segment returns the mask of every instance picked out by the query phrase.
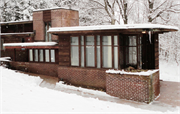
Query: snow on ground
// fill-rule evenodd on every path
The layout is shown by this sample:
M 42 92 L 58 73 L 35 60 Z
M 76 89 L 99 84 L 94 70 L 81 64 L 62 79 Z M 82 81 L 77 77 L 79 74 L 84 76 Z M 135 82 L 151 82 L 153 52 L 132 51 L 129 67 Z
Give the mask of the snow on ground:
M 180 65 L 176 65 L 178 64 L 174 62 L 169 63 L 171 62 L 163 61 L 161 59 L 160 63 L 160 67 L 159 65 L 160 71 L 160 79 L 164 81 L 171 81 L 180 82 Z
M 156 105 L 148 104 L 140 103 L 140 105 L 136 105 L 139 103 L 133 103 L 137 106 L 126 105 L 128 104 L 112 102 L 98 99 L 99 98 L 88 97 L 84 97 L 81 95 L 79 95 L 72 93 L 63 92 L 62 89 L 66 90 L 71 89 L 75 91 L 82 91 L 82 94 L 85 93 L 89 93 L 99 95 L 103 97 L 109 97 L 113 99 L 116 97 L 112 97 L 108 95 L 104 92 L 86 89 L 76 87 L 62 84 L 62 82 L 56 84 L 56 85 L 55 89 L 49 89 L 44 87 L 44 88 L 39 86 L 42 81 L 42 79 L 38 77 L 30 76 L 29 75 L 16 72 L 17 71 L 10 70 L 0 66 L 0 70 L 1 96 L 1 109 L 0 109 L 2 114 L 5 113 L 13 114 L 14 113 L 19 114 L 19 113 L 23 114 L 28 113 L 28 114 L 41 113 L 45 113 L 49 114 L 54 113 L 84 113 L 111 113 L 109 114 L 116 113 L 143 113 L 149 114 L 153 113 L 160 114 L 170 114 L 168 113 L 178 114 L 179 110 L 179 107 L 172 108 L 169 106 L 165 106 Z M 164 112 L 163 110 L 158 108 L 163 108 Z M 170 76 L 168 75 L 163 75 L 166 76 Z M 167 78 L 168 80 L 171 78 Z M 156 101 L 155 104 L 157 104 Z

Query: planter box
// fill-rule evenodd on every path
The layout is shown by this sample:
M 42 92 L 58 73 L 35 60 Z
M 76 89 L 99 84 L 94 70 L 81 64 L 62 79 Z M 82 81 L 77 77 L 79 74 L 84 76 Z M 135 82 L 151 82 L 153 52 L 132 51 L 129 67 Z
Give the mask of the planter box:
M 121 98 L 119 99 L 124 99 L 136 101 L 141 102 L 149 103 L 151 102 L 158 97 L 160 93 L 159 72 L 158 70 L 155 70 L 150 73 L 134 73 L 136 74 L 130 73 L 125 73 L 121 74 L 116 72 L 117 73 L 107 73 L 106 76 L 106 90 L 107 94 L 117 97 Z

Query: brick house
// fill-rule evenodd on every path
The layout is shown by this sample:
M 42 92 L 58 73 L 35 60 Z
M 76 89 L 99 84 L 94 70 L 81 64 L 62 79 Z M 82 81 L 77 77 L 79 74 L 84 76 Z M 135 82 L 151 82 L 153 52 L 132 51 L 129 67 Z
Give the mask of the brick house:
M 125 82 L 129 83 L 133 78 L 136 83 L 142 82 L 144 87 L 140 93 L 147 91 L 147 97 L 140 99 L 131 96 L 127 97 L 119 97 L 125 99 L 129 99 L 133 98 L 134 101 L 150 102 L 159 95 L 159 72 L 154 73 L 154 78 L 149 78 L 144 81 L 138 77 L 134 76 L 130 77 L 126 74 L 119 79 L 117 79 L 117 73 L 113 78 L 112 74 L 107 75 L 106 70 L 111 69 L 115 69 L 120 70 L 125 69 L 131 66 L 136 69 L 159 69 L 159 42 L 158 35 L 166 32 L 177 31 L 179 28 L 169 26 L 154 24 L 144 24 L 122 25 L 83 26 L 79 26 L 79 16 L 78 11 L 70 9 L 57 8 L 53 9 L 38 10 L 33 12 L 33 21 L 5 22 L 1 22 L 1 43 L 5 45 L 1 47 L 1 53 L 3 57 L 11 57 L 10 67 L 14 69 L 21 70 L 28 72 L 58 77 L 60 79 L 71 83 L 75 85 L 86 86 L 105 89 L 110 94 L 114 96 L 123 96 L 115 92 L 120 89 L 115 87 Z M 143 82 L 147 82 L 153 86 L 155 95 L 150 100 L 148 84 Z M 139 90 L 141 90 L 132 82 L 132 86 Z M 112 87 L 117 89 L 113 91 Z M 150 82 L 146 81 L 150 79 Z M 111 85 L 117 83 L 117 85 Z M 132 95 L 135 93 L 129 93 Z

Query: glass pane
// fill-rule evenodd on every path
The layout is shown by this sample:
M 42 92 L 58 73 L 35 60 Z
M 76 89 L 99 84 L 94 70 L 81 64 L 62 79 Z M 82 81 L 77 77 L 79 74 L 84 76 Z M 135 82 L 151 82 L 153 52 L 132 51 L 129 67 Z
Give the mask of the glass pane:
M 102 67 L 99 65 L 101 65 L 100 56 L 100 46 L 97 46 L 97 68 L 98 68 Z
M 55 50 L 51 50 L 51 62 L 55 62 Z
M 81 46 L 81 67 L 84 67 L 84 46 Z
M 93 67 L 95 66 L 95 59 L 94 46 L 86 46 L 86 66 Z
M 49 36 L 49 41 L 52 41 L 51 34 L 49 33 L 48 32 Z M 49 22 L 49 30 L 51 27 L 51 22 Z
M 31 48 L 29 51 L 29 60 L 32 61 L 33 61 L 33 50 Z
M 106 68 L 112 68 L 112 50 L 111 46 L 103 46 L 103 50 L 102 48 L 103 52 L 103 67 Z
M 137 51 L 136 47 L 128 47 L 127 50 L 127 54 L 130 56 L 127 56 L 127 60 L 128 59 L 126 62 L 128 66 L 128 64 L 132 65 L 136 65 L 137 63 Z M 129 48 L 129 49 L 128 50 L 128 48 Z
M 100 45 L 100 35 L 97 35 L 97 45 Z
M 114 47 L 114 68 L 117 69 L 118 69 L 118 47 Z
M 118 36 L 114 36 L 114 45 L 117 46 L 118 44 Z
M 47 23 L 45 23 L 45 41 L 48 41 L 47 32 L 48 27 L 47 29 Z
M 39 50 L 35 49 L 35 61 L 38 61 L 38 51 Z
M 78 45 L 79 43 L 79 38 L 77 37 L 71 37 L 71 45 Z
M 42 49 L 39 51 L 40 55 L 39 53 L 40 58 L 40 62 L 43 62 L 44 61 L 43 54 L 43 50 Z
M 136 46 L 136 36 L 129 36 L 129 46 Z
M 71 65 L 74 66 L 79 66 L 79 50 L 78 46 L 71 46 Z
M 103 36 L 102 41 L 102 45 L 112 45 L 111 40 L 111 36 Z
M 45 52 L 45 62 L 50 62 L 49 59 L 49 50 L 46 49 Z
M 84 36 L 81 36 L 81 45 L 84 45 Z
M 94 36 L 87 36 L 86 39 L 86 45 L 94 45 Z

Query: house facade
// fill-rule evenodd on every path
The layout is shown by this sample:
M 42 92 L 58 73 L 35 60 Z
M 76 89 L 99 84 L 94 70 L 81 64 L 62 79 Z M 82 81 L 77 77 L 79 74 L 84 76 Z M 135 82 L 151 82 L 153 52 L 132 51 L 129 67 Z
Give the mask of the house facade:
M 87 86 L 104 89 L 108 88 L 106 79 L 110 79 L 105 71 L 109 69 L 113 69 L 120 70 L 124 69 L 128 70 L 128 68 L 150 70 L 159 69 L 159 42 L 158 35 L 166 32 L 177 31 L 178 28 L 170 26 L 151 24 L 118 25 L 85 26 L 79 26 L 79 16 L 78 11 L 69 9 L 55 8 L 57 9 L 52 9 L 38 10 L 33 12 L 33 20 L 31 21 L 7 22 L 1 23 L 1 42 L 3 45 L 1 48 L 1 55 L 4 57 L 11 57 L 12 61 L 9 63 L 11 68 L 28 72 L 52 76 L 57 77 L 61 80 L 74 84 L 74 85 Z M 154 80 L 157 82 L 155 86 L 158 90 L 156 97 L 159 95 L 159 72 L 157 78 Z M 138 82 L 139 79 L 135 81 Z

